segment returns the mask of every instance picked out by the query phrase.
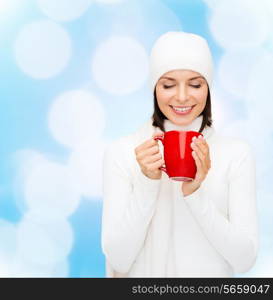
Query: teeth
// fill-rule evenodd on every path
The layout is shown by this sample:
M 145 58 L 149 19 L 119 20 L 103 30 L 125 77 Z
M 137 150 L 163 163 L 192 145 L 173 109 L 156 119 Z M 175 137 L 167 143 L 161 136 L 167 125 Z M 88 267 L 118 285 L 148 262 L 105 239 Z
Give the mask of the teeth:
M 179 108 L 173 107 L 174 110 L 182 112 L 190 110 L 192 107 Z

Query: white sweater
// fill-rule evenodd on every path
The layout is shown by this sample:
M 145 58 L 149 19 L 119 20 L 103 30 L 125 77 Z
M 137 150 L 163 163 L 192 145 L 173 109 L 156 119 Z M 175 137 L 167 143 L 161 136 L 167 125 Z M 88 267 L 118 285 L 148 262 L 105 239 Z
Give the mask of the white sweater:
M 247 271 L 255 264 L 258 248 L 258 226 L 256 200 L 255 160 L 249 144 L 239 139 L 221 136 L 216 133 L 214 128 L 207 127 L 202 131 L 210 149 L 211 167 L 200 188 L 190 195 L 183 196 L 181 188 L 182 182 L 171 180 L 163 171 L 161 180 L 148 179 L 141 171 L 135 157 L 134 149 L 139 145 L 151 137 L 158 128 L 152 127 L 152 121 L 150 118 L 144 125 L 134 133 L 112 142 L 105 151 L 103 167 L 103 205 L 101 246 L 106 258 L 106 277 L 232 277 L 236 273 L 243 273 Z M 165 130 L 199 130 L 202 120 L 201 115 L 188 126 L 177 126 L 165 119 Z M 161 154 L 164 148 L 159 141 Z

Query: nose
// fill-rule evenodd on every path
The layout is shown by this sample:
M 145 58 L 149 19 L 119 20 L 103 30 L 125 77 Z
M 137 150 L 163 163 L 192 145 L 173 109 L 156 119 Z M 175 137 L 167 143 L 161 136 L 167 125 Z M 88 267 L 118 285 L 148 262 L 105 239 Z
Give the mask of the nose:
M 186 87 L 184 84 L 180 84 L 177 89 L 176 98 L 177 102 L 182 103 L 180 104 L 187 102 L 188 98 L 188 95 Z

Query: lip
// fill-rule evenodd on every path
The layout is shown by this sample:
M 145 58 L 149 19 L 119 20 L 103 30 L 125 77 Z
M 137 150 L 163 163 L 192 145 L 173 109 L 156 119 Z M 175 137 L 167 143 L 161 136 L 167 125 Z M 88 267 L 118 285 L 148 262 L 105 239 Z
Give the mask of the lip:
M 193 109 L 195 106 L 196 105 L 192 105 L 190 110 L 183 112 L 179 112 L 174 110 L 173 108 L 174 107 L 170 105 L 171 108 L 173 112 L 177 115 L 186 115 L 190 114 Z M 185 107 L 189 107 L 187 106 L 175 106 L 180 108 Z

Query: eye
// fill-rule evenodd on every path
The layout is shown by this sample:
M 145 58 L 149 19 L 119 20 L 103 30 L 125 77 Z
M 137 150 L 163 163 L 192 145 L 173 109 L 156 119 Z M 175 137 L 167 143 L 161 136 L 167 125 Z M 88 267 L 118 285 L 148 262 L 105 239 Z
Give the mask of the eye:
M 200 88 L 201 87 L 200 83 L 199 85 L 190 85 L 195 88 Z
M 173 85 L 169 86 L 168 85 L 164 85 L 162 86 L 166 89 L 173 87 Z

